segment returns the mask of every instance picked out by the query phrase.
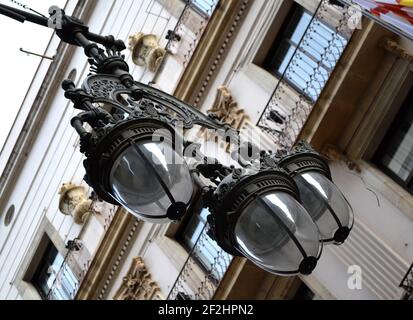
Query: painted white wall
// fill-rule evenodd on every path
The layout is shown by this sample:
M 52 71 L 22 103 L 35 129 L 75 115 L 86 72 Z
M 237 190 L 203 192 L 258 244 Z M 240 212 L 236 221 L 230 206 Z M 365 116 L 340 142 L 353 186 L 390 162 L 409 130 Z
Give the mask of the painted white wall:
M 385 196 L 377 191 L 373 185 L 366 185 L 358 175 L 347 168 L 345 164 L 339 162 L 335 162 L 330 165 L 332 169 L 333 179 L 351 204 L 355 214 L 355 226 L 348 240 L 344 245 L 339 247 L 331 246 L 325 247 L 323 254 L 313 275 L 309 278 L 303 277 L 303 281 L 308 281 L 310 288 L 317 280 L 328 294 L 324 292 L 323 297 L 330 296 L 339 299 L 349 300 L 353 299 L 360 300 L 399 299 L 404 292 L 398 287 L 413 258 L 411 248 L 413 223 L 409 217 L 397 209 Z M 354 274 L 348 269 L 358 265 L 361 269 L 361 288 L 351 288 L 348 284 Z
M 13 204 L 16 208 L 16 213 L 12 223 L 7 228 L 1 221 L 0 226 L 0 299 L 21 299 L 13 282 L 26 256 L 34 254 L 28 250 L 36 235 L 45 216 L 50 221 L 62 240 L 66 242 L 78 236 L 81 231 L 81 226 L 75 225 L 71 217 L 62 215 L 58 209 L 59 196 L 58 191 L 63 183 L 70 182 L 86 185 L 82 180 L 84 175 L 83 158 L 79 151 L 79 138 L 70 124 L 70 119 L 78 113 L 64 97 L 63 92 L 60 88 L 57 92 L 48 92 L 52 97 L 50 109 L 45 118 L 31 151 L 7 201 L 6 208 Z M 158 2 L 151 0 L 108 0 L 98 2 L 88 24 L 92 32 L 103 34 L 111 34 L 127 43 L 129 35 L 139 31 L 159 34 L 161 47 L 166 44 L 165 36 L 167 31 L 174 28 L 176 21 Z M 3 171 L 29 111 L 46 74 L 49 63 L 44 62 L 40 66 L 9 139 L 0 158 L 0 173 Z M 79 87 L 90 71 L 82 49 L 78 48 L 75 52 L 67 70 L 78 69 L 76 82 Z M 85 245 L 91 252 L 96 247 L 103 231 L 96 219 L 92 218 L 82 236 Z M 137 81 L 150 82 L 154 75 L 144 68 L 132 65 L 130 51 L 125 51 L 132 73 Z M 60 40 L 54 36 L 46 54 L 53 55 Z M 170 69 L 177 68 L 175 63 L 166 68 L 166 76 L 180 74 L 182 68 L 174 71 Z M 161 81 L 170 92 L 177 83 Z M 76 5 L 77 0 L 71 0 L 66 11 L 70 13 Z
M 0 228 L 0 298 L 7 299 L 17 299 L 16 291 L 12 284 L 24 258 L 29 254 L 27 251 L 34 238 L 43 219 L 46 215 L 60 235 L 63 241 L 72 240 L 80 231 L 81 227 L 74 224 L 71 217 L 61 215 L 58 211 L 58 190 L 63 183 L 72 181 L 77 183 L 81 183 L 83 173 L 80 165 L 82 158 L 75 146 L 76 138 L 75 132 L 70 127 L 70 118 L 75 114 L 60 90 L 50 94 L 54 95 L 51 108 L 46 117 L 36 140 L 11 194 L 7 207 L 13 203 L 16 207 L 16 215 L 11 225 L 7 227 L 2 224 Z M 91 30 L 102 29 L 105 18 L 111 7 L 111 2 L 99 2 L 98 7 L 91 20 Z M 79 77 L 86 77 L 85 61 L 82 52 L 78 48 L 68 69 L 77 68 Z M 44 73 L 40 72 L 37 76 L 36 81 L 42 81 Z M 23 121 L 25 115 L 20 113 L 18 121 Z M 74 7 L 77 1 L 73 1 L 72 9 Z M 30 105 L 30 100 L 26 101 Z
M 332 168 L 334 176 L 334 182 L 338 185 L 353 207 L 358 219 L 367 225 L 381 239 L 400 256 L 404 258 L 407 262 L 413 261 L 413 220 L 407 215 L 396 208 L 392 202 L 374 186 L 363 180 L 362 176 L 356 174 L 348 169 L 345 165 L 338 163 L 333 163 Z

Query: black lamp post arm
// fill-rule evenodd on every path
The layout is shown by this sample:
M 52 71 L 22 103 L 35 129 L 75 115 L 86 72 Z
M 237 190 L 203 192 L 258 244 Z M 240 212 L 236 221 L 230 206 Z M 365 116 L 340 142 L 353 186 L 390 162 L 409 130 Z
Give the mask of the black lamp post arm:
M 115 52 L 119 52 L 127 48 L 122 40 L 117 40 L 112 36 L 103 36 L 90 32 L 88 26 L 78 19 L 65 14 L 64 10 L 57 8 L 53 8 L 55 12 L 48 18 L 2 4 L 0 4 L 0 14 L 8 17 L 23 23 L 27 21 L 38 25 L 55 29 L 57 34 L 64 42 L 85 48 L 88 56 L 95 59 L 101 57 L 101 51 L 97 49 L 97 45 L 89 42 L 90 41 L 103 45 L 108 50 Z
M 27 21 L 28 22 L 34 23 L 45 27 L 49 27 L 49 23 L 50 19 L 18 9 L 2 4 L 0 4 L 0 14 L 8 17 L 23 23 Z

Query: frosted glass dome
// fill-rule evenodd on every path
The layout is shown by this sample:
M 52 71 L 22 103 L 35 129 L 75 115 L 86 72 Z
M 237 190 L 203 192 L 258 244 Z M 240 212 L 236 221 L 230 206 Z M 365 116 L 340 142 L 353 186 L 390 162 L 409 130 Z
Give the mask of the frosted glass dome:
M 318 229 L 305 209 L 291 195 L 280 192 L 275 192 L 260 196 L 252 202 L 244 209 L 235 226 L 235 237 L 238 248 L 249 259 L 262 268 L 272 273 L 282 275 L 303 273 L 310 274 L 316 266 L 317 261 L 321 253 L 322 245 L 319 236 Z
M 185 210 L 191 199 L 194 188 L 190 172 L 186 163 L 171 147 L 166 144 L 149 141 L 140 141 L 127 148 L 117 159 L 112 168 L 110 178 L 110 183 L 112 187 L 112 196 L 123 206 L 136 216 L 145 220 L 156 223 L 167 223 L 172 221 L 168 216 L 173 215 L 179 216 Z

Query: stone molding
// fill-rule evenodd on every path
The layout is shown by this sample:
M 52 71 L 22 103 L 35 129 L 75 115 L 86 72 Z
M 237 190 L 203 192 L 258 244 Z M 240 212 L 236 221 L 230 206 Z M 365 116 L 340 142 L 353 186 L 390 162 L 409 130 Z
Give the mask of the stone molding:
M 118 290 L 113 299 L 114 300 L 161 300 L 162 298 L 160 293 L 160 289 L 156 282 L 152 280 L 151 274 L 148 271 L 141 257 L 137 257 L 132 260 L 132 263 L 127 274 L 123 279 L 121 286 Z
M 387 37 L 382 40 L 382 41 L 381 45 L 384 49 L 393 54 L 399 58 L 408 61 L 409 63 L 413 63 L 413 54 L 411 53 L 407 50 L 395 40 Z

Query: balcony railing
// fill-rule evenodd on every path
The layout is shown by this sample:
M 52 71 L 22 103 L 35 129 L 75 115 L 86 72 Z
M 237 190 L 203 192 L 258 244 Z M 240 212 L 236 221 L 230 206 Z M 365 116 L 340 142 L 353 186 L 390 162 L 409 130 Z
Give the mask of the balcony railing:
M 182 62 L 185 69 L 191 59 L 206 28 L 220 0 L 185 0 L 186 5 L 174 29 L 174 34 L 180 37 L 181 41 L 185 42 L 180 50 L 184 60 Z M 174 46 L 174 40 L 170 40 L 166 47 L 167 51 L 173 51 L 172 47 Z
M 50 289 L 46 297 L 47 300 L 74 300 L 83 281 L 88 271 L 94 256 L 99 249 L 100 244 L 95 247 L 93 252 L 89 252 L 90 248 L 85 247 L 81 240 L 83 234 L 86 230 L 88 223 L 85 222 L 79 232 L 78 238 L 68 241 L 66 248 L 67 251 L 55 273 L 53 283 L 49 284 Z M 116 206 L 106 204 L 95 199 L 95 194 L 92 193 L 92 197 L 93 201 L 90 208 L 91 214 L 95 215 L 100 217 L 104 232 L 95 236 L 99 237 L 98 242 L 100 243 L 104 240 L 105 235 L 111 224 L 116 212 Z M 101 212 L 105 212 L 105 214 L 101 214 Z
M 400 287 L 404 289 L 406 292 L 405 299 L 408 300 L 413 300 L 413 264 L 412 264 L 402 281 L 400 285 Z
M 149 16 L 155 16 L 155 27 L 158 22 L 159 26 L 155 28 L 163 30 L 157 34 L 160 39 L 160 45 L 164 47 L 167 53 L 164 57 L 161 65 L 163 65 L 167 59 L 168 55 L 172 55 L 176 61 L 183 66 L 179 71 L 181 77 L 184 72 L 195 51 L 212 15 L 217 7 L 219 0 L 174 0 L 178 2 L 182 1 L 184 5 L 177 18 L 174 25 L 172 13 L 168 13 L 168 9 L 172 11 L 175 9 L 166 7 L 160 11 L 152 5 L 145 9 L 145 13 Z M 135 66 L 132 71 L 136 81 L 147 83 L 155 82 L 162 72 L 162 67 L 154 74 L 150 73 L 147 68 L 138 68 Z M 152 0 L 152 3 L 159 2 L 157 6 L 166 5 L 164 1 L 156 0 Z M 169 5 L 175 6 L 174 2 L 169 2 Z M 145 24 L 141 29 L 146 31 Z M 151 20 L 146 18 L 145 22 Z
M 167 300 L 211 300 L 229 267 L 233 257 L 222 250 L 208 235 L 208 224 L 205 225 L 193 248 L 189 254 L 188 258 L 180 272 L 180 273 L 168 296 Z
M 318 5 L 281 76 L 271 97 L 258 123 L 258 127 L 271 136 L 277 146 L 286 148 L 291 147 L 295 142 L 316 103 L 343 53 L 353 32 L 349 27 L 349 15 L 347 10 L 329 4 L 328 0 L 322 0 Z
M 67 253 L 63 260 L 62 264 L 56 274 L 53 282 L 50 287 L 49 291 L 46 298 L 48 300 L 73 300 L 76 294 L 80 281 L 80 276 L 75 275 L 75 274 L 72 270 L 72 268 L 75 256 L 79 253 L 81 249 L 80 240 L 76 239 L 70 242 Z

